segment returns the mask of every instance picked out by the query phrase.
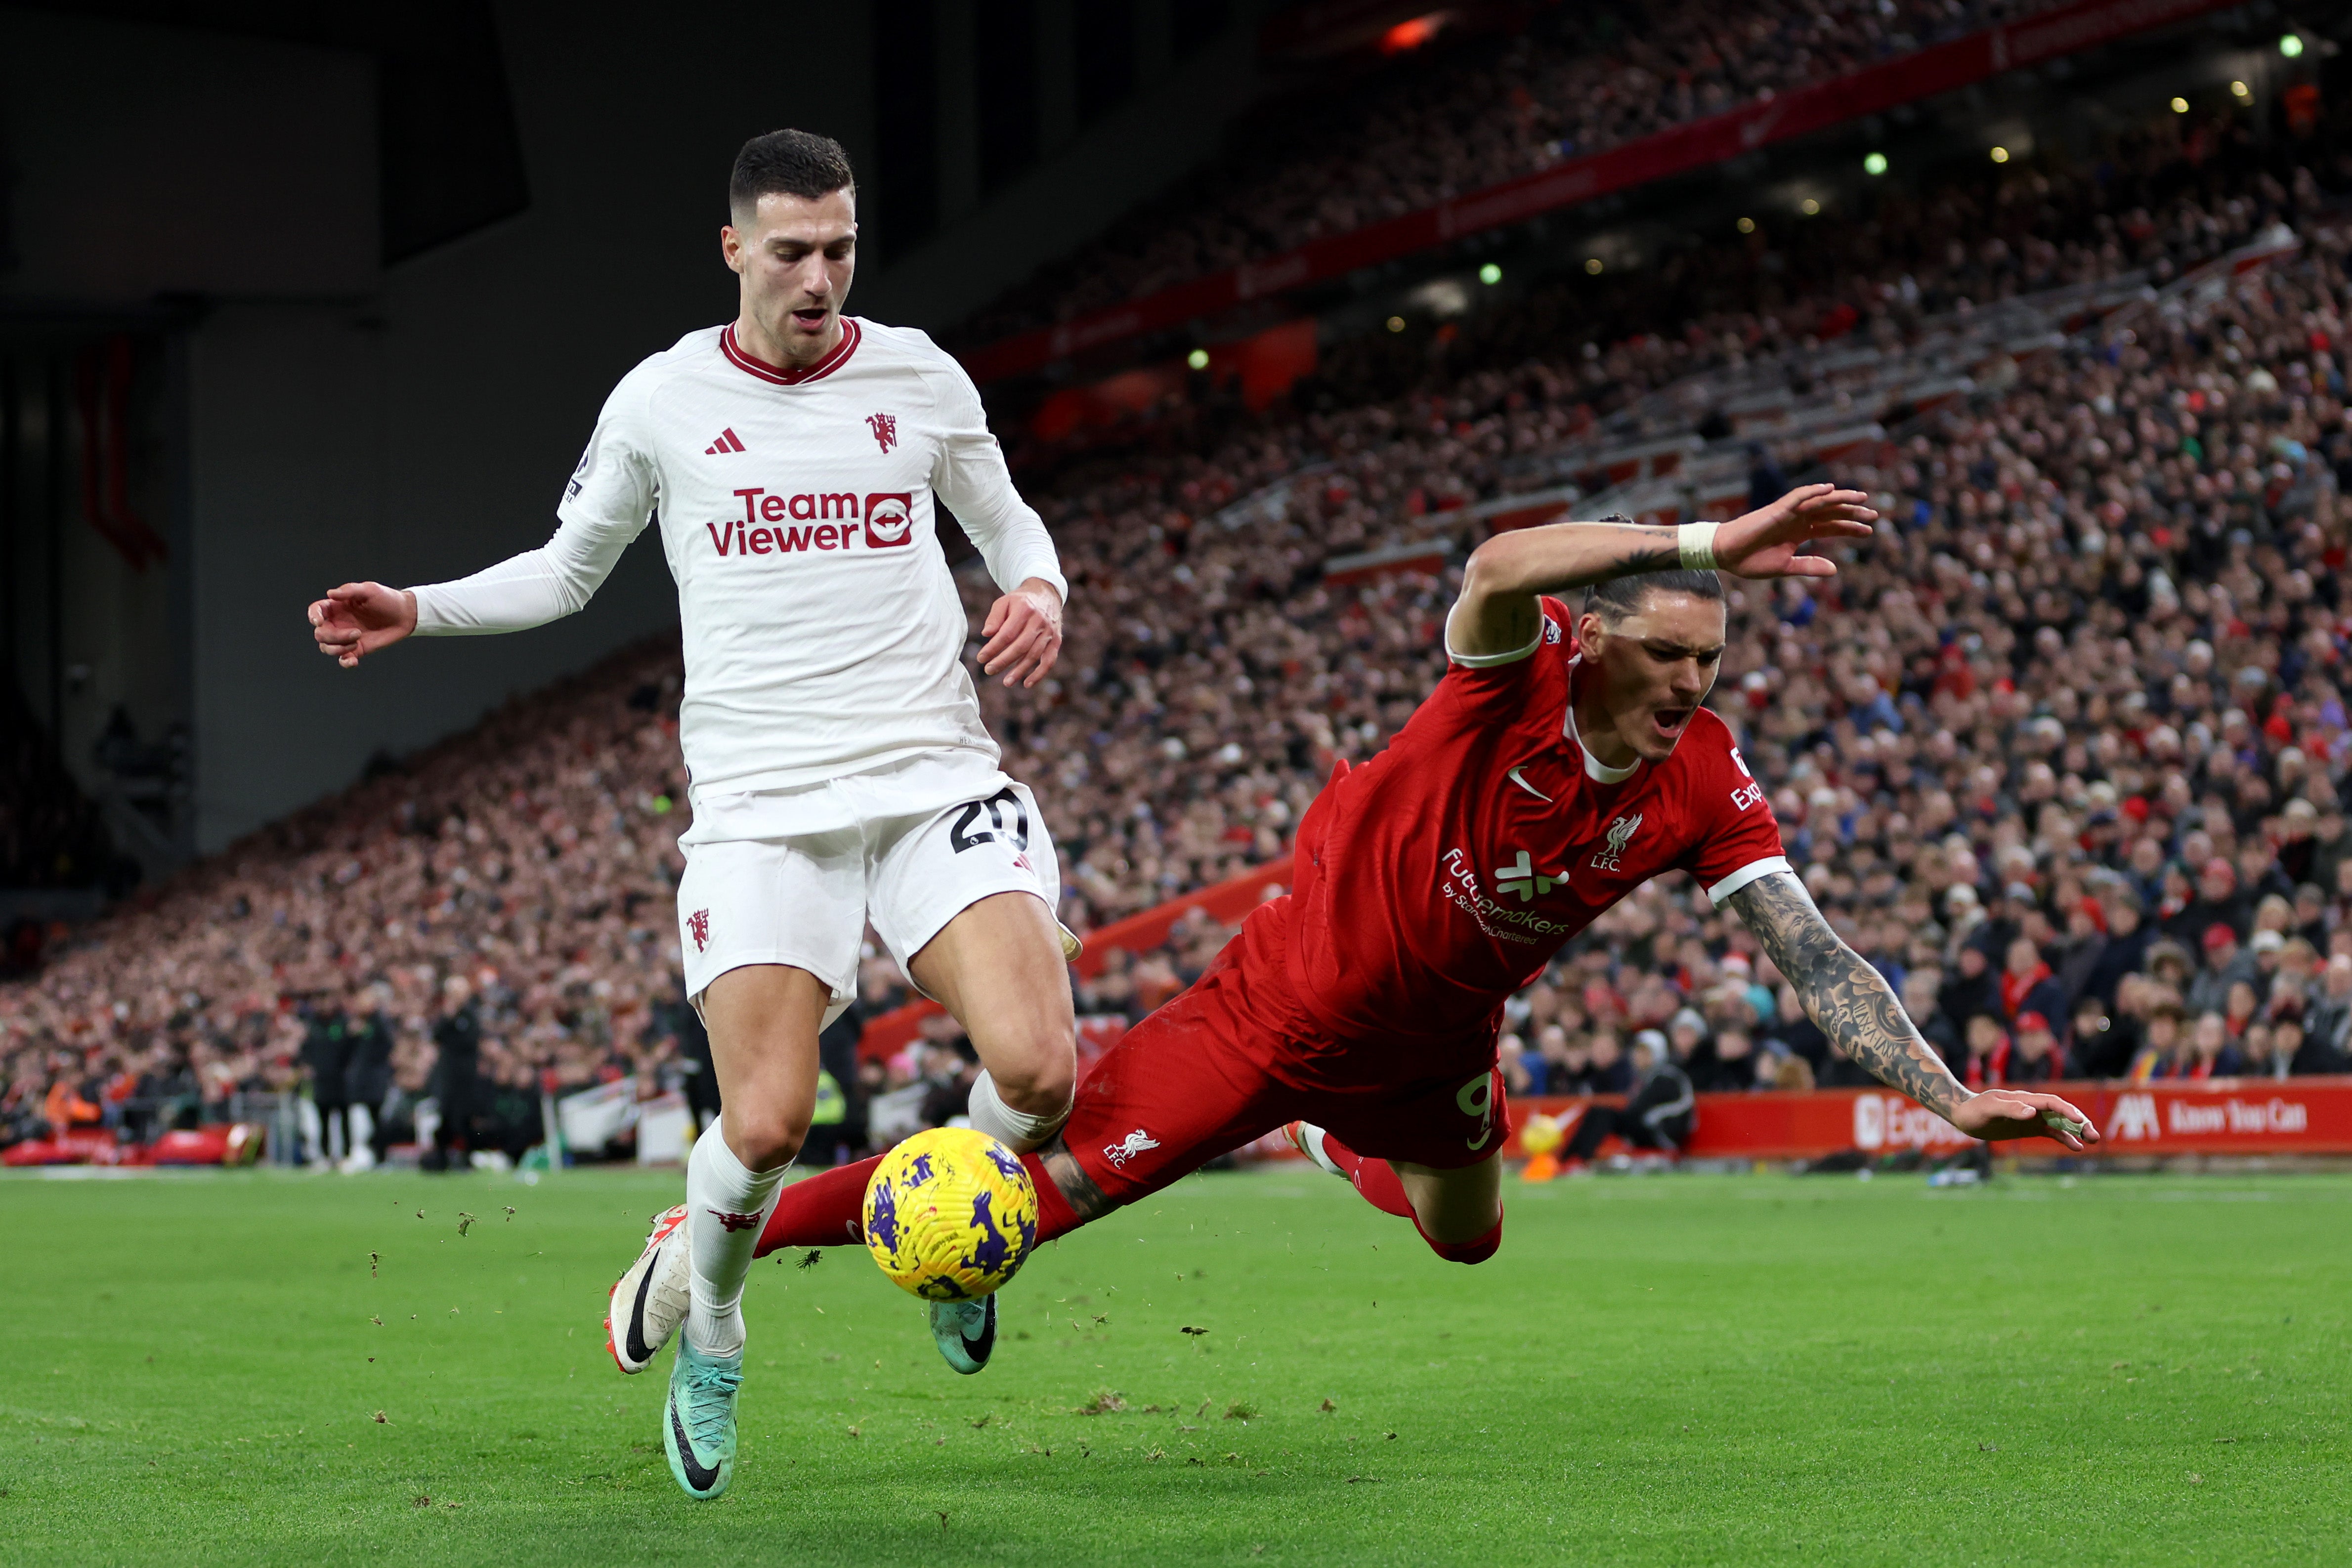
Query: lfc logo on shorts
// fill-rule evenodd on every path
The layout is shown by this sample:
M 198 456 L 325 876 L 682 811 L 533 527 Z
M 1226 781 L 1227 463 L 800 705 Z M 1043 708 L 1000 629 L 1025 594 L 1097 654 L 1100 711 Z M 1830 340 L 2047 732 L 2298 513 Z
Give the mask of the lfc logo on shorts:
M 698 953 L 707 950 L 709 930 L 709 911 L 706 908 L 693 912 L 688 915 L 687 924 L 689 934 L 695 943 Z
M 867 495 L 865 499 L 866 541 L 868 549 L 884 549 L 906 546 L 913 541 L 911 493 Z
M 1160 1146 L 1159 1141 L 1150 1137 L 1145 1130 L 1139 1128 L 1127 1134 L 1120 1143 L 1104 1145 L 1104 1155 L 1115 1167 L 1124 1170 L 1129 1159 L 1142 1153 Z

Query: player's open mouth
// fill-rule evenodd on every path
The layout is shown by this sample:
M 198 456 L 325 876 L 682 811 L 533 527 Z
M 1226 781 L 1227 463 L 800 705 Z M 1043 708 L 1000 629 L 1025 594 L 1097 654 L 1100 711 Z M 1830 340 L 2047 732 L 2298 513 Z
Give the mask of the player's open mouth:
M 823 327 L 829 312 L 824 308 L 803 308 L 791 312 L 793 320 L 802 327 L 812 329 Z
M 1654 710 L 1654 722 L 1661 734 L 1669 737 L 1677 737 L 1687 723 L 1693 710 L 1683 708 Z

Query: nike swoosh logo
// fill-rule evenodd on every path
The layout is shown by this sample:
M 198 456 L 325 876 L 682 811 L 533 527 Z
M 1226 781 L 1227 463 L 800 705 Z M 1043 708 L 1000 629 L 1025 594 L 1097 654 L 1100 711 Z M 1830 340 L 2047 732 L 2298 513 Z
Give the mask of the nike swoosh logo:
M 657 1260 L 643 1275 L 626 1326 L 625 1346 L 631 1360 L 641 1364 L 650 1360 L 656 1353 L 655 1349 L 646 1345 L 642 1336 L 643 1319 L 653 1280 L 659 1266 Z
M 1517 766 L 1508 770 L 1507 777 L 1532 795 L 1547 803 L 1554 803 L 1551 797 L 1543 794 L 1526 780 Z
M 717 1469 L 704 1467 L 699 1464 L 677 1415 L 674 1394 L 667 1403 L 673 1437 L 687 1480 L 695 1491 L 707 1491 L 717 1479 L 719 1472 Z

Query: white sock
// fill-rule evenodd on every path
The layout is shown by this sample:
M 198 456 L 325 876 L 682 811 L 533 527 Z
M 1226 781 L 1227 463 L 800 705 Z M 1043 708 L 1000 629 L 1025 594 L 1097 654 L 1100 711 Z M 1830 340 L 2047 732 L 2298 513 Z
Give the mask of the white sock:
M 1299 1126 L 1305 1151 L 1311 1161 L 1328 1174 L 1350 1180 L 1347 1172 L 1328 1157 L 1324 1146 L 1326 1134 L 1323 1129 L 1302 1122 Z
M 790 1163 L 766 1172 L 749 1171 L 727 1145 L 719 1123 L 698 1138 L 688 1162 L 688 1236 L 691 1263 L 691 1308 L 682 1332 L 700 1354 L 740 1354 L 746 1340 L 739 1305 L 760 1236 L 774 1207 Z
M 1067 1103 L 1057 1113 L 1048 1115 L 1034 1115 L 1016 1111 L 1004 1103 L 986 1069 L 982 1070 L 971 1087 L 968 1113 L 971 1125 L 1007 1145 L 1015 1154 L 1034 1151 L 1051 1139 L 1066 1121 L 1072 1109 Z

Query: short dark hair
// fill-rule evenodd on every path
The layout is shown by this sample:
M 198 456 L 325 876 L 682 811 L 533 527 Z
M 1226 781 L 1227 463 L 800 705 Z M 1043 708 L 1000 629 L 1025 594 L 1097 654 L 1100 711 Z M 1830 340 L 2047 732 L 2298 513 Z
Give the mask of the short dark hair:
M 1646 596 L 1659 592 L 1679 592 L 1721 602 L 1726 595 L 1716 571 L 1678 568 L 1630 574 L 1589 585 L 1585 594 L 1584 610 L 1612 621 L 1638 612 Z
M 744 214 L 755 209 L 760 197 L 769 194 L 787 194 L 814 200 L 845 189 L 855 194 L 855 177 L 848 156 L 837 141 L 814 133 L 787 128 L 751 138 L 741 147 L 733 163 L 729 188 L 730 210 Z

